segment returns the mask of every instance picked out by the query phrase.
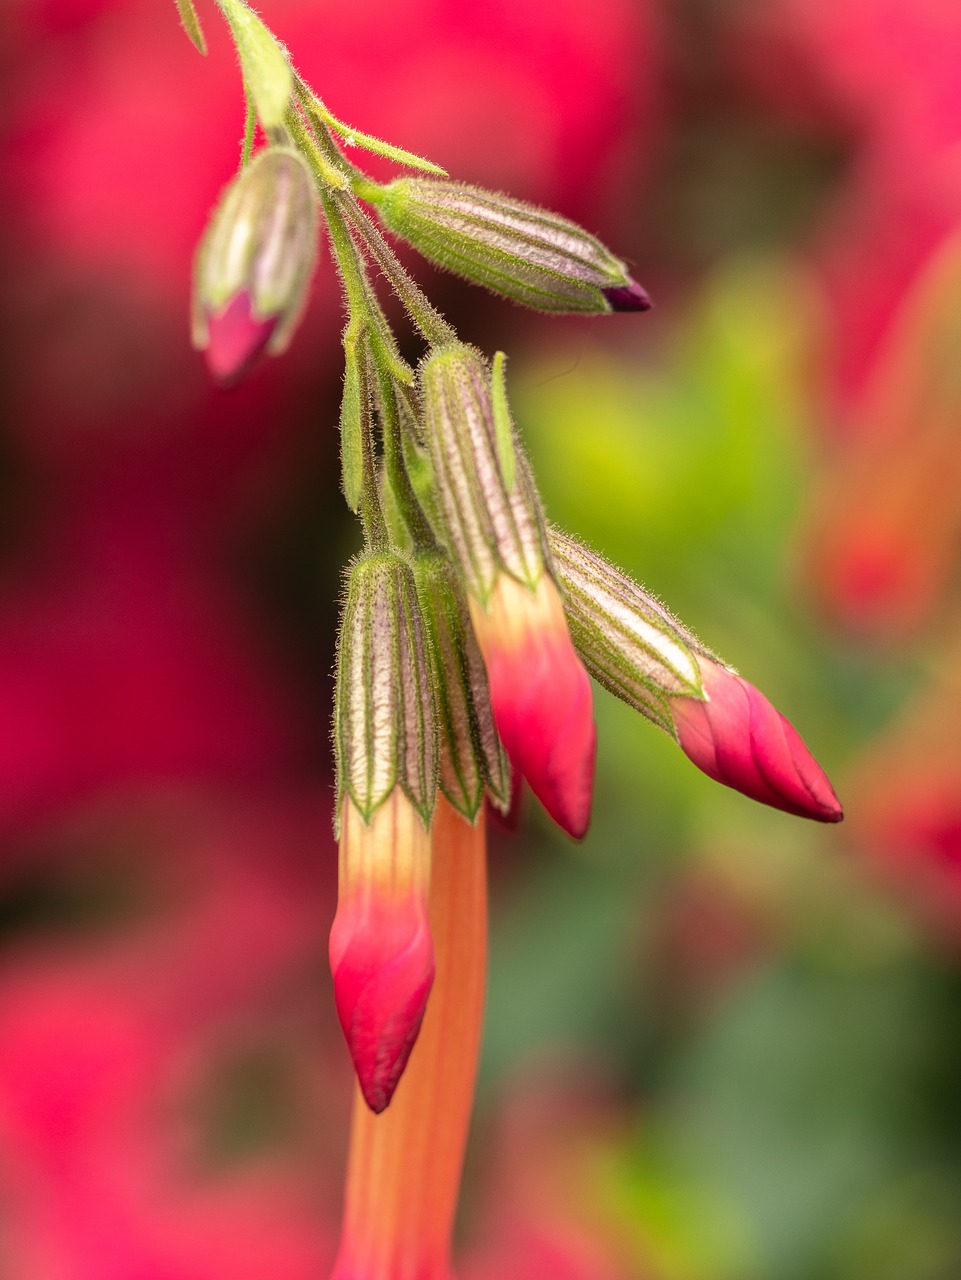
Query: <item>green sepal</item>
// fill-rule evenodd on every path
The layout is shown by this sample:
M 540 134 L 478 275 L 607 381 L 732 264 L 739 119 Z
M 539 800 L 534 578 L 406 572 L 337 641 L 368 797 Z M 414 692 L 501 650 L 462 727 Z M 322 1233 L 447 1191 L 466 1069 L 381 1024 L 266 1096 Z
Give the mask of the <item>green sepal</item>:
M 258 16 L 241 0 L 218 0 L 230 27 L 240 59 L 244 82 L 254 102 L 258 116 L 265 131 L 282 126 L 293 88 L 293 75 L 283 48 Z
M 551 560 L 540 500 L 528 464 L 506 413 L 501 422 L 510 426 L 512 436 L 510 454 L 514 464 L 513 484 L 508 487 L 495 417 L 490 368 L 479 352 L 461 343 L 434 349 L 422 363 L 419 374 L 423 397 L 425 429 L 434 477 L 438 536 L 447 548 L 469 595 L 486 606 L 502 571 L 534 590 Z
M 494 418 L 496 442 L 505 486 L 509 494 L 513 490 L 516 470 L 516 459 L 514 443 L 515 431 L 508 404 L 504 369 L 506 357 L 504 352 L 498 351 L 494 357 L 492 367 L 492 406 Z
M 440 166 L 410 151 L 357 130 L 337 119 L 319 100 L 315 99 L 311 105 L 311 110 L 322 122 L 339 135 L 347 146 L 354 146 L 394 161 L 404 166 L 443 177 L 447 175 L 447 171 Z M 364 183 L 364 190 L 372 193 L 377 189 L 375 184 Z M 370 199 L 371 195 L 365 195 L 364 199 Z
M 426 826 L 430 826 L 438 785 L 438 751 L 433 672 L 414 580 L 409 563 L 393 552 L 372 552 L 357 560 L 349 569 L 337 650 L 334 731 L 339 813 L 342 796 L 347 794 L 366 823 L 399 785 Z
M 188 37 L 196 48 L 202 55 L 206 56 L 207 48 L 201 25 L 195 10 L 192 0 L 175 0 L 179 13 L 182 25 Z
M 364 358 L 356 334 L 345 337 L 345 372 L 340 417 L 342 484 L 344 496 L 350 510 L 356 514 L 359 509 L 363 483 L 364 453 L 364 438 L 371 428 L 370 397 Z
M 472 629 L 465 600 L 449 560 L 443 553 L 427 553 L 417 556 L 412 563 L 434 671 L 439 731 L 439 785 L 444 796 L 469 822 L 475 822 L 487 793 L 500 810 L 506 811 L 510 801 L 510 767 L 494 726 L 485 666 Z
M 677 697 L 704 699 L 698 656 L 718 660 L 665 607 L 618 569 L 559 530 L 551 529 L 549 535 L 555 573 L 563 592 L 565 612 L 571 637 L 588 672 L 605 688 L 676 738 L 670 700 Z

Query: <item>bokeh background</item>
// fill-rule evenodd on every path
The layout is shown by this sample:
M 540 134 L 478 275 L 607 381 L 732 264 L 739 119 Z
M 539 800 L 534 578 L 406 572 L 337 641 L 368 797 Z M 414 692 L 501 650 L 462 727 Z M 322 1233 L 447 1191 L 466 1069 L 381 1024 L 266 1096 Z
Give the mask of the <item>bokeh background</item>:
M 532 316 L 423 266 L 417 274 L 470 342 L 510 353 L 509 384 L 551 516 L 637 575 L 790 716 L 836 782 L 848 821 L 829 831 L 761 808 L 708 782 L 654 728 L 598 692 L 600 750 L 594 827 L 582 846 L 566 843 L 530 804 L 517 831 L 492 840 L 493 948 L 488 1031 L 458 1245 L 462 1280 L 955 1280 L 961 1273 L 961 428 L 961 14 L 955 0 L 450 0 L 263 0 L 262 14 L 339 117 L 442 162 L 453 174 L 547 204 L 584 223 L 626 257 L 659 304 L 651 314 L 587 320 Z M 236 166 L 244 116 L 237 69 L 213 4 L 200 4 L 211 53 L 201 60 L 164 0 L 6 0 L 0 11 L 2 433 L 0 437 L 0 1275 L 11 1280 L 294 1280 L 325 1275 L 335 1245 L 350 1082 L 324 959 L 335 894 L 329 742 L 332 654 L 341 566 L 358 544 L 337 488 L 340 293 L 327 255 L 292 349 L 231 394 L 212 390 L 187 337 L 190 261 L 209 208 Z

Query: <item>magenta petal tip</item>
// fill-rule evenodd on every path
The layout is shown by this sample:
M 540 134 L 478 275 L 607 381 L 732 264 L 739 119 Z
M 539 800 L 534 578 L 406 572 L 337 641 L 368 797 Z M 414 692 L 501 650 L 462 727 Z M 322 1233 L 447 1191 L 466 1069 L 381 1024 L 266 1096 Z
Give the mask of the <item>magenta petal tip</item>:
M 628 278 L 628 284 L 603 290 L 604 294 L 614 312 L 642 312 L 652 309 L 653 303 L 647 292 L 632 278 Z
M 247 374 L 261 356 L 273 333 L 279 317 L 275 315 L 259 321 L 253 317 L 250 297 L 244 289 L 235 295 L 221 312 L 207 314 L 208 341 L 205 350 L 206 361 L 212 377 L 222 387 L 232 387 Z
M 338 916 L 331 937 L 331 957 L 337 1010 L 364 1098 L 373 1113 L 381 1113 L 389 1104 L 401 1078 L 418 1035 L 434 977 L 434 954 L 427 921 L 390 911 L 368 913 L 360 923 L 350 910 Z
M 841 822 L 844 812 L 831 784 L 795 729 L 753 685 L 720 665 L 701 658 L 703 685 L 708 701 L 678 697 L 672 704 L 680 745 L 692 762 L 710 777 L 758 801 L 799 816 L 827 823 Z

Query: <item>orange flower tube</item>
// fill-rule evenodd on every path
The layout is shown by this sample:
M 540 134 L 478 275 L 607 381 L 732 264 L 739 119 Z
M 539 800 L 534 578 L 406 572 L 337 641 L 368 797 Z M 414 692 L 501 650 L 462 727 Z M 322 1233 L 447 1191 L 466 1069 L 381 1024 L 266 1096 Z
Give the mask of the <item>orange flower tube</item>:
M 487 940 L 485 838 L 483 811 L 473 827 L 443 798 L 438 804 L 432 826 L 432 863 L 429 912 L 435 951 L 436 974 L 421 1031 L 389 1109 L 374 1116 L 357 1090 L 353 1107 L 342 1235 L 333 1280 L 451 1280 L 450 1247 L 474 1091 L 485 1000 Z

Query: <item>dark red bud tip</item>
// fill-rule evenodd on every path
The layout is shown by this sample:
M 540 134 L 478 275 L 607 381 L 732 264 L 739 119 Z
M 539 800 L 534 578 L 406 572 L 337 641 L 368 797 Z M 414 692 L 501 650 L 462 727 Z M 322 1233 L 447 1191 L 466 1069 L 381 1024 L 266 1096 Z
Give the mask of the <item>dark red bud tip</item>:
M 261 356 L 275 329 L 279 316 L 271 316 L 264 320 L 256 320 L 252 313 L 251 300 L 245 289 L 236 294 L 219 314 L 207 313 L 208 340 L 205 351 L 207 365 L 214 380 L 222 387 L 233 386 L 247 374 Z
M 651 298 L 643 288 L 630 277 L 627 285 L 614 287 L 603 290 L 605 296 L 615 312 L 642 312 L 651 309 L 653 305 Z
M 419 1032 L 434 977 L 433 947 L 427 921 L 410 910 L 380 909 L 356 911 L 350 906 L 338 910 L 330 943 L 336 1006 L 364 1099 L 374 1113 L 380 1114 L 389 1104 L 402 1075 Z
M 841 822 L 844 812 L 826 775 L 815 760 L 794 728 L 753 685 L 717 664 L 701 659 L 703 687 L 709 700 L 704 702 L 691 698 L 676 698 L 672 704 L 680 744 L 692 762 L 710 777 L 758 801 L 799 816 L 827 823 Z

